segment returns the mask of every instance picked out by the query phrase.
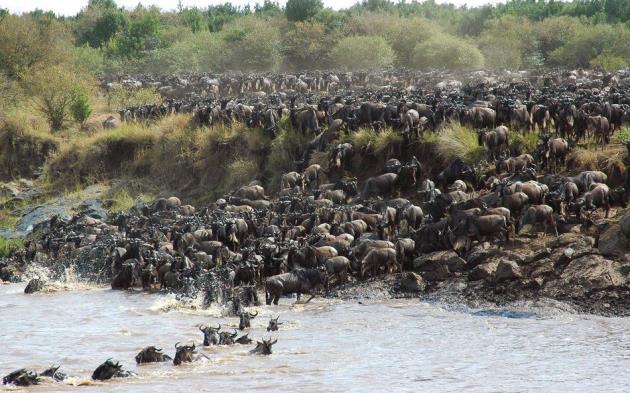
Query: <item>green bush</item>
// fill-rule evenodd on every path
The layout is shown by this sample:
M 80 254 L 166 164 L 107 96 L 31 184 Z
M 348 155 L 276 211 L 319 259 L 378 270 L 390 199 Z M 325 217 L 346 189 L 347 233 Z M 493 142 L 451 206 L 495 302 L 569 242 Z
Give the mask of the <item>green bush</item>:
M 115 84 L 108 92 L 108 105 L 111 109 L 118 110 L 134 106 L 138 106 L 150 104 L 158 104 L 162 102 L 162 97 L 154 88 L 141 88 L 137 89 L 125 87 L 119 84 Z
M 394 52 L 384 38 L 376 36 L 366 36 L 362 37 L 356 36 L 354 37 L 346 37 L 340 40 L 331 52 L 330 59 L 333 65 L 345 70 L 369 70 L 380 69 L 389 66 L 394 62 L 395 58 Z
M 282 56 L 280 52 L 280 32 L 278 27 L 260 18 L 249 17 L 247 18 L 242 18 L 224 27 L 223 36 L 227 46 L 232 49 L 227 55 L 230 68 L 247 71 L 277 70 L 282 60 Z
M 70 110 L 73 118 L 77 122 L 82 126 L 84 125 L 86 120 L 88 119 L 92 112 L 90 101 L 89 97 L 84 93 L 80 93 L 75 97 L 74 101 L 71 106 Z
M 484 63 L 484 58 L 480 51 L 473 45 L 459 38 L 445 34 L 441 34 L 433 37 L 422 43 L 417 44 L 413 51 L 413 67 L 421 69 L 450 69 L 454 70 L 475 69 L 483 67 Z

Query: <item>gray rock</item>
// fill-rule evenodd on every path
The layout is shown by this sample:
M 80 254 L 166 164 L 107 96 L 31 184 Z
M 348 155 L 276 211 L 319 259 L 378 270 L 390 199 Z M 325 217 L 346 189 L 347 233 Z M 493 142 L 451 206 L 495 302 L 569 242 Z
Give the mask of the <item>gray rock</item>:
M 516 262 L 504 259 L 499 262 L 495 274 L 495 280 L 498 282 L 520 278 L 522 277 L 522 273 L 520 268 Z
M 463 267 L 467 264 L 453 251 L 437 251 L 432 253 L 426 254 L 414 259 L 413 264 L 414 271 L 420 272 L 424 279 L 431 281 L 439 281 L 444 280 L 452 276 L 453 271 L 451 271 L 449 267 L 453 267 L 454 269 L 463 270 Z
M 496 262 L 491 262 L 487 263 L 481 264 L 472 269 L 468 275 L 468 280 L 470 281 L 485 280 L 489 280 L 494 274 L 496 270 L 498 263 Z
M 411 272 L 405 272 L 402 276 L 400 282 L 400 287 L 401 291 L 417 293 L 418 292 L 424 292 L 426 289 L 426 283 L 424 279 L 419 275 L 415 273 Z
M 601 254 L 608 256 L 621 257 L 630 253 L 630 238 L 623 233 L 621 229 L 621 225 L 615 225 L 611 227 L 600 236 L 598 243 L 598 248 Z
M 628 285 L 630 278 L 622 273 L 622 264 L 605 258 L 599 255 L 588 255 L 572 260 L 564 270 L 559 278 L 563 291 L 575 295 L 580 295 L 595 290 L 601 290 L 613 287 L 619 287 Z
M 38 278 L 34 278 L 29 281 L 29 282 L 25 288 L 24 293 L 26 294 L 30 294 L 42 291 L 43 290 L 46 282 Z

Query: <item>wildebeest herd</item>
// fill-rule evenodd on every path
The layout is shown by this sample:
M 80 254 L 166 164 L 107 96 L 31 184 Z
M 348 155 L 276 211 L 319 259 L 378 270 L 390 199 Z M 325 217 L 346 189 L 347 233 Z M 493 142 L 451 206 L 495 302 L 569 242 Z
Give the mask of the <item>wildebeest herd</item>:
M 294 130 L 313 137 L 293 170 L 281 176 L 281 190 L 268 191 L 256 180 L 209 205 L 198 208 L 183 204 L 178 197 L 165 198 L 101 220 L 80 213 L 71 219 L 55 218 L 35 232 L 24 248 L 10 258 L 19 267 L 36 260 L 47 266 L 72 263 L 84 277 L 99 282 L 110 281 L 112 289 L 168 290 L 184 296 L 203 296 L 206 302 L 229 302 L 242 330 L 256 315 L 242 308 L 258 304 L 257 288 L 264 288 L 266 305 L 277 304 L 283 296 L 309 294 L 382 275 L 411 269 L 415 257 L 438 250 L 454 250 L 464 258 L 475 246 L 494 239 L 507 246 L 511 238 L 537 229 L 555 236 L 574 225 L 593 223 L 593 211 L 601 208 L 606 219 L 614 206 L 626 206 L 630 195 L 630 175 L 624 165 L 610 165 L 605 172 L 594 170 L 574 172 L 564 167 L 568 153 L 579 143 L 610 144 L 612 135 L 628 122 L 630 99 L 630 73 L 605 74 L 581 71 L 543 75 L 511 74 L 510 80 L 474 73 L 475 81 L 464 84 L 452 76 L 395 71 L 370 74 L 257 75 L 225 76 L 197 75 L 163 78 L 150 76 L 122 79 L 121 84 L 157 87 L 166 99 L 164 104 L 122 109 L 121 121 L 146 121 L 178 112 L 191 113 L 194 122 L 208 126 L 236 121 L 265 130 L 273 139 L 280 131 L 277 123 L 287 115 Z M 459 123 L 477 130 L 479 146 L 485 146 L 491 168 L 482 169 L 457 158 L 433 173 L 425 169 L 427 163 L 435 165 L 433 157 L 417 157 L 409 146 L 419 143 L 423 132 L 437 132 L 450 123 Z M 340 139 L 364 126 L 379 132 L 388 126 L 400 133 L 408 143 L 384 163 L 380 172 L 361 180 L 353 177 L 352 157 L 367 153 Z M 201 326 L 205 345 L 244 344 L 252 340 L 209 326 Z M 538 133 L 539 142 L 533 151 L 521 151 L 510 141 L 517 133 Z M 126 375 L 118 363 L 108 360 L 95 371 L 94 378 Z M 136 361 L 172 361 L 156 347 L 147 347 L 136 357 Z M 196 356 L 196 346 L 177 344 L 174 364 L 190 361 Z M 22 370 L 4 378 L 9 384 L 37 380 L 37 373 Z M 309 159 L 314 151 L 327 152 L 329 165 L 312 164 Z M 252 352 L 269 354 L 275 341 L 262 340 Z M 268 330 L 276 331 L 280 322 L 271 320 Z

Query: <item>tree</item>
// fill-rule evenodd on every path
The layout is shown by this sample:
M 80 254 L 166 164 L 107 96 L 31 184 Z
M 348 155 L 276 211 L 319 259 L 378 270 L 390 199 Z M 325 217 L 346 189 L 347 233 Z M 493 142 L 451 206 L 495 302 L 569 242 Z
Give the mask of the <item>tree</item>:
M 84 77 L 67 65 L 54 65 L 37 72 L 33 72 L 28 75 L 26 79 L 32 93 L 35 98 L 38 108 L 46 118 L 52 130 L 57 131 L 62 129 L 66 126 L 72 115 L 72 108 L 76 101 L 82 96 L 87 97 L 91 88 L 91 82 L 88 78 Z
M 280 49 L 280 32 L 277 27 L 265 20 L 251 16 L 241 18 L 225 28 L 223 36 L 227 44 L 231 49 L 230 56 L 228 63 L 231 68 L 247 71 L 260 71 L 277 70 L 282 60 Z
M 69 38 L 61 26 L 56 22 L 39 23 L 29 16 L 19 16 L 9 15 L 0 21 L 0 71 L 4 71 L 11 78 L 21 78 L 32 69 L 30 68 L 59 63 L 67 57 L 67 50 L 70 45 Z
M 82 92 L 78 92 L 73 101 L 71 105 L 70 110 L 72 117 L 83 127 L 85 123 L 89 117 L 91 115 L 92 111 L 89 98 L 86 94 Z
M 315 16 L 323 7 L 322 0 L 288 0 L 285 7 L 285 11 L 288 21 L 304 21 Z
M 292 24 L 288 24 L 282 35 L 282 51 L 284 55 L 285 66 L 290 69 L 300 70 L 317 68 L 321 68 L 326 65 L 330 49 L 331 36 L 326 33 L 326 26 L 317 22 L 305 21 L 307 22 L 296 22 Z
M 417 44 L 413 52 L 413 67 L 421 69 L 443 69 L 454 70 L 477 69 L 483 67 L 484 63 L 484 58 L 480 51 L 473 45 L 459 38 L 446 34 L 439 34 L 422 43 Z
M 394 62 L 395 58 L 394 52 L 384 38 L 376 36 L 355 36 L 342 38 L 331 52 L 330 57 L 332 64 L 344 70 L 369 70 L 380 69 L 389 66 Z

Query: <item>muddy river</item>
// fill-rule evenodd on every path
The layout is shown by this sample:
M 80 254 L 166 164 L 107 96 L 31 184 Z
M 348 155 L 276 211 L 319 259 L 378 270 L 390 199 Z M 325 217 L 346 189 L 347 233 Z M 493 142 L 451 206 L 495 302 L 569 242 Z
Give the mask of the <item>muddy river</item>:
M 0 329 L 1 335 L 0 372 L 3 376 L 18 368 L 25 367 L 41 371 L 52 364 L 62 364 L 62 370 L 72 376 L 65 384 L 47 384 L 25 389 L 29 391 L 134 392 L 210 392 L 253 391 L 315 392 L 452 391 L 456 392 L 597 391 L 630 391 L 630 319 L 575 314 L 550 306 L 523 306 L 507 309 L 473 309 L 417 300 L 350 302 L 316 299 L 307 304 L 295 305 L 291 299 L 282 299 L 280 307 L 258 307 L 259 314 L 249 331 L 252 338 L 271 337 L 279 339 L 271 356 L 255 356 L 248 353 L 255 345 L 204 348 L 206 357 L 193 364 L 175 367 L 171 363 L 136 367 L 134 357 L 143 346 L 156 345 L 172 356 L 176 341 L 202 343 L 200 324 L 221 325 L 225 328 L 238 326 L 238 320 L 227 316 L 224 310 L 217 308 L 203 309 L 194 303 L 182 304 L 174 296 L 119 292 L 107 289 L 76 286 L 60 292 L 23 295 L 24 284 L 0 285 Z M 127 368 L 138 373 L 138 377 L 95 383 L 88 381 L 92 371 L 109 357 L 118 360 Z M 269 334 L 264 330 L 270 317 L 280 315 L 280 331 Z

